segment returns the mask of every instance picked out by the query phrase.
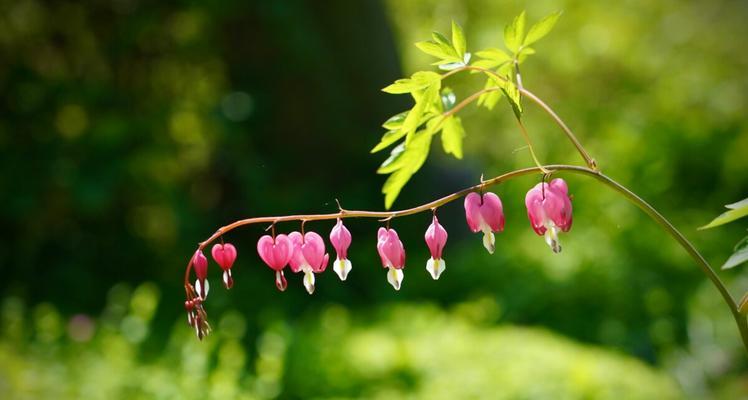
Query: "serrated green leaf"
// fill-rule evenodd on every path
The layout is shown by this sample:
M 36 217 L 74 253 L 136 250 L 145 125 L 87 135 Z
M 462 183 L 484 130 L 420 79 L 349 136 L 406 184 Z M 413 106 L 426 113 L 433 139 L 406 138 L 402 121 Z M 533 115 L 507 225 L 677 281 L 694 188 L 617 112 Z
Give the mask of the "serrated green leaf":
M 729 269 L 739 265 L 748 261 L 748 237 L 742 240 L 739 244 L 738 248 L 736 248 L 734 253 L 732 254 L 721 268 L 723 269 Z
M 447 48 L 453 49 L 452 45 L 448 39 L 438 32 L 432 32 L 432 36 L 433 40 L 441 46 L 443 46 Z M 456 52 L 454 55 L 456 56 Z
M 746 216 L 748 216 L 748 198 L 739 202 L 727 205 L 726 207 L 730 209 L 730 210 L 720 215 L 713 220 L 708 224 L 697 229 L 700 230 L 707 229 L 719 226 L 728 223 Z
M 418 71 L 409 78 L 398 79 L 392 84 L 382 89 L 382 91 L 393 94 L 399 94 L 410 93 L 424 88 L 436 82 L 441 80 L 441 75 L 431 71 Z
M 474 67 L 485 69 L 492 69 L 500 65 L 501 65 L 501 63 L 491 60 L 485 59 L 481 59 L 483 60 L 478 60 L 473 62 L 471 65 Z M 481 72 L 480 71 L 474 71 L 472 72 L 479 73 Z
M 409 93 L 417 89 L 409 78 L 397 79 L 394 83 L 393 83 L 382 89 L 382 91 L 392 94 L 398 94 Z
M 556 12 L 545 17 L 531 27 L 524 41 L 523 45 L 528 46 L 536 42 L 548 34 L 552 29 L 555 25 L 558 19 L 561 15 L 561 12 Z
M 400 128 L 408 113 L 408 111 L 404 111 L 395 115 L 391 117 L 386 121 L 382 125 L 382 127 L 389 130 L 395 130 Z
M 385 194 L 385 207 L 389 209 L 397 197 L 404 186 L 413 174 L 419 170 L 427 158 L 430 147 L 432 136 L 430 132 L 424 131 L 419 131 L 414 136 L 413 140 L 405 146 L 404 152 L 399 156 L 397 161 L 399 168 L 392 173 L 385 183 L 382 189 L 382 193 Z
M 524 32 L 526 20 L 526 16 L 525 11 L 522 11 L 513 21 L 510 25 L 506 26 L 504 32 L 504 38 L 505 46 L 514 53 L 517 53 L 523 41 Z
M 517 119 L 521 119 L 522 110 L 521 101 L 521 96 L 519 91 L 512 81 L 506 81 L 502 91 L 506 96 L 514 112 Z
M 454 58 L 455 56 L 446 51 L 443 47 L 436 43 L 431 41 L 423 41 L 415 43 L 415 44 L 418 49 L 427 54 L 436 57 L 440 59 L 445 59 Z
M 496 61 L 500 63 L 510 61 L 512 58 L 507 53 L 502 50 L 495 48 L 490 48 L 476 52 L 476 55 L 481 58 Z
M 419 85 L 419 89 L 425 88 L 441 81 L 441 75 L 435 72 L 431 71 L 419 71 L 414 73 L 411 77 L 412 81 L 418 85 Z
M 504 77 L 506 80 L 510 80 L 509 78 L 511 74 L 513 71 L 513 63 L 506 63 L 502 65 L 496 70 L 496 73 L 500 76 Z
M 413 96 L 416 101 L 416 103 L 406 117 L 402 125 L 401 129 L 406 136 L 406 142 L 410 141 L 412 135 L 420 124 L 423 123 L 422 117 L 431 103 L 437 100 L 441 81 L 439 78 L 421 92 L 414 92 Z
M 396 141 L 405 136 L 404 132 L 398 129 L 399 130 L 391 130 L 386 132 L 382 137 L 380 141 L 369 153 L 375 153 L 380 151 L 388 147 L 396 142 Z
M 379 174 L 386 174 L 391 173 L 399 169 L 402 165 L 402 157 L 406 148 L 406 143 L 402 142 L 391 151 L 390 155 L 380 166 L 376 172 Z
M 480 95 L 477 101 L 478 106 L 485 106 L 489 111 L 493 109 L 500 99 L 502 95 L 502 91 L 498 90 L 493 90 L 495 91 L 486 92 Z M 497 86 L 496 79 L 490 76 L 483 88 L 486 89 Z
M 523 47 L 518 54 L 517 57 L 519 63 L 522 64 L 524 61 L 528 56 L 536 53 L 534 49 L 530 47 Z
M 466 39 L 463 31 L 459 24 L 457 24 L 453 19 L 452 24 L 452 44 L 457 54 L 461 59 L 464 57 L 466 50 Z
M 454 116 L 450 116 L 442 123 L 442 133 L 441 137 L 443 148 L 445 153 L 454 155 L 458 159 L 462 159 L 463 155 L 463 139 L 465 136 L 465 132 L 459 117 Z
M 446 87 L 442 89 L 441 96 L 441 108 L 438 110 L 441 112 L 448 111 L 452 109 L 456 103 L 456 97 L 454 93 L 450 87 Z

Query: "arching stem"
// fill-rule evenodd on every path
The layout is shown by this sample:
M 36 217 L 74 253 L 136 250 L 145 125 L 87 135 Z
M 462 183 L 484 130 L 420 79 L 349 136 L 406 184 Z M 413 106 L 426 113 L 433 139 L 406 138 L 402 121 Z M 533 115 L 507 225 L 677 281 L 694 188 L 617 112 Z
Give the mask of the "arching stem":
M 309 221 L 332 220 L 339 218 L 386 218 L 390 219 L 430 211 L 435 208 L 459 199 L 471 192 L 480 190 L 485 187 L 492 186 L 519 177 L 532 174 L 545 174 L 544 170 L 552 172 L 567 172 L 589 176 L 611 188 L 641 209 L 655 222 L 667 232 L 691 257 L 707 276 L 720 293 L 731 312 L 739 330 L 744 347 L 748 350 L 748 320 L 739 312 L 737 303 L 715 271 L 702 255 L 698 251 L 661 213 L 640 197 L 616 181 L 598 171 L 587 167 L 567 165 L 548 165 L 543 167 L 533 167 L 515 170 L 482 182 L 428 203 L 412 208 L 396 211 L 369 211 L 347 210 L 336 213 L 324 214 L 278 216 L 249 218 L 240 220 L 220 228 L 208 239 L 200 243 L 198 249 L 201 250 L 224 234 L 237 228 L 248 225 L 262 223 L 275 223 L 289 221 Z M 192 266 L 192 257 L 185 270 L 185 289 L 189 297 L 193 290 L 189 282 L 189 276 Z

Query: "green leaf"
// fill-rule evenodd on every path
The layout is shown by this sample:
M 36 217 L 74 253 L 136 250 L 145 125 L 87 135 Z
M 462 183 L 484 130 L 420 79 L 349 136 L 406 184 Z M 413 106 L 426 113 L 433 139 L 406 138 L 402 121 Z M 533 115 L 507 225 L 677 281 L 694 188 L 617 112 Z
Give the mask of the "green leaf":
M 441 80 L 437 79 L 422 92 L 414 92 L 413 96 L 416 101 L 416 103 L 406 117 L 402 125 L 401 129 L 406 136 L 406 141 L 410 141 L 410 135 L 415 132 L 415 131 L 422 122 L 422 118 L 427 108 L 438 96 Z M 435 75 L 440 76 L 438 74 L 432 73 Z
M 441 75 L 431 71 L 420 71 L 415 73 L 409 78 L 398 79 L 392 84 L 382 89 L 385 92 L 395 94 L 411 93 L 424 88 L 432 84 L 436 81 L 441 81 Z
M 521 119 L 522 110 L 520 93 L 514 83 L 510 81 L 506 81 L 504 86 L 502 89 L 508 100 L 511 105 L 517 119 Z
M 514 53 L 517 53 L 523 41 L 524 32 L 526 20 L 526 15 L 524 10 L 522 13 L 515 18 L 511 24 L 505 27 L 504 34 L 504 41 L 507 48 Z
M 382 89 L 382 91 L 392 94 L 398 94 L 409 93 L 416 89 L 412 82 L 409 78 L 397 79 L 394 83 L 393 83 Z
M 443 47 L 436 43 L 431 41 L 423 41 L 415 43 L 415 44 L 418 49 L 427 54 L 438 58 L 443 60 L 446 59 L 453 59 L 455 56 L 446 51 Z
M 458 56 L 462 59 L 466 51 L 466 39 L 463 31 L 459 24 L 457 24 L 453 19 L 452 24 L 452 44 Z
M 452 49 L 451 51 L 447 51 L 452 55 L 457 56 L 457 53 L 451 53 L 454 49 L 452 45 L 448 39 L 438 32 L 432 32 L 432 37 L 434 41 L 445 48 Z
M 442 123 L 442 133 L 441 137 L 443 148 L 445 153 L 454 155 L 458 159 L 462 159 L 463 155 L 463 139 L 465 136 L 465 132 L 459 117 L 454 116 L 450 116 Z
M 404 111 L 391 117 L 383 123 L 382 127 L 389 130 L 395 130 L 400 128 L 408 113 L 408 111 Z
M 502 95 L 502 91 L 494 90 L 495 91 L 486 92 L 480 95 L 477 101 L 478 106 L 485 106 L 489 111 L 493 109 L 500 99 Z M 494 87 L 498 85 L 496 81 L 493 77 L 489 77 L 484 85 L 484 89 Z M 501 84 L 503 85 L 503 81 Z
M 476 52 L 476 55 L 481 58 L 490 60 L 498 62 L 499 64 L 510 61 L 512 58 L 507 53 L 502 50 L 495 48 L 490 48 Z
M 748 198 L 747 198 L 739 202 L 727 205 L 725 206 L 730 210 L 720 215 L 713 220 L 708 224 L 699 228 L 699 230 L 707 229 L 719 226 L 728 223 L 746 216 L 748 216 Z
M 523 45 L 528 46 L 536 42 L 548 34 L 554 26 L 561 15 L 561 12 L 557 12 L 547 16 L 531 27 L 524 41 Z
M 721 268 L 723 269 L 729 269 L 739 265 L 748 261 L 748 236 L 739 243 L 734 252 L 725 263 Z
M 536 53 L 534 49 L 530 47 L 524 47 L 520 49 L 520 51 L 517 56 L 518 61 L 521 65 L 524 61 L 528 56 Z
M 402 166 L 402 162 L 401 158 L 406 148 L 405 142 L 403 142 L 391 150 L 390 156 L 380 165 L 377 171 L 378 174 L 387 174 L 397 170 Z
M 375 153 L 380 151 L 388 147 L 404 136 L 405 136 L 405 132 L 399 130 L 391 130 L 386 132 L 382 137 L 380 141 L 370 152 Z
M 389 209 L 397 197 L 404 186 L 413 174 L 419 170 L 427 158 L 431 143 L 432 135 L 429 131 L 419 131 L 414 136 L 413 140 L 404 146 L 404 150 L 397 158 L 397 163 L 398 167 L 386 181 L 382 189 L 382 193 L 385 194 L 385 207 Z

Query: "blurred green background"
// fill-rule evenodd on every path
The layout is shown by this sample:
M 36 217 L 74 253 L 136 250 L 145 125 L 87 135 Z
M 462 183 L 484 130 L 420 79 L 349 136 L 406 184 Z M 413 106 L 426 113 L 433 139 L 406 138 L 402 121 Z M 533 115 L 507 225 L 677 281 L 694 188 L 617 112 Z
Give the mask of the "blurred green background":
M 255 243 L 264 225 L 226 235 L 238 248 L 234 290 L 224 291 L 214 263 L 207 307 L 215 332 L 199 343 L 184 320 L 182 270 L 196 243 L 227 222 L 249 216 L 335 211 L 336 197 L 348 209 L 381 209 L 383 177 L 373 173 L 384 157 L 367 153 L 382 133 L 379 123 L 409 106 L 409 98 L 379 92 L 390 81 L 424 68 L 432 61 L 411 45 L 436 30 L 447 32 L 451 18 L 465 26 L 469 50 L 501 46 L 502 27 L 524 8 L 532 22 L 560 8 L 565 14 L 523 69 L 524 84 L 544 99 L 574 128 L 603 170 L 648 200 L 676 223 L 714 265 L 721 265 L 745 231 L 744 222 L 705 232 L 694 230 L 748 193 L 748 122 L 744 116 L 748 101 L 748 3 L 739 1 L 635 2 L 444 0 L 407 1 L 149 2 L 126 0 L 45 3 L 33 0 L 0 0 L 0 272 L 0 394 L 10 399 L 181 398 L 521 398 L 738 398 L 748 396 L 748 363 L 730 315 L 719 296 L 688 256 L 639 210 L 587 178 L 565 175 L 574 196 L 575 227 L 563 238 L 564 252 L 555 256 L 529 227 L 522 199 L 538 177 L 521 178 L 494 188 L 504 201 L 507 223 L 492 257 L 483 250 L 479 236 L 468 233 L 459 201 L 439 210 L 440 220 L 450 233 L 444 275 L 435 283 L 424 269 L 428 255 L 422 237 L 431 217 L 426 214 L 394 220 L 409 253 L 403 288 L 397 293 L 388 285 L 374 249 L 377 221 L 351 220 L 353 272 L 344 284 L 330 270 L 319 278 L 315 295 L 306 295 L 299 276 L 289 276 L 289 291 L 277 293 L 271 272 L 256 256 Z M 476 183 L 480 175 L 492 176 L 532 163 L 507 107 L 502 102 L 493 113 L 471 106 L 462 113 L 468 136 L 463 162 L 445 156 L 437 148 L 394 205 L 407 208 Z M 546 116 L 529 104 L 525 119 L 542 161 L 578 164 L 578 156 Z M 739 268 L 720 274 L 738 297 L 748 288 L 748 273 Z M 482 87 L 482 79 L 465 75 L 448 81 L 460 97 Z M 306 226 L 326 235 L 333 224 L 318 222 Z M 299 224 L 282 224 L 280 230 L 297 230 Z

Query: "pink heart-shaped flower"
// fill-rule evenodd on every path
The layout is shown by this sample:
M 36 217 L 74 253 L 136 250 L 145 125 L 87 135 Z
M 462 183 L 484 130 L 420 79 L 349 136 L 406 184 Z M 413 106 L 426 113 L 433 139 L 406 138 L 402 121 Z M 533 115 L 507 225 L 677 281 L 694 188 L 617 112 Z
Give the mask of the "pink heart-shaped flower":
M 274 238 L 268 235 L 265 235 L 260 238 L 257 244 L 257 250 L 262 260 L 272 269 L 278 271 L 282 270 L 290 261 L 293 251 L 293 246 L 291 241 L 288 236 L 281 234 Z
M 216 262 L 224 271 L 230 269 L 233 265 L 237 256 L 237 252 L 234 246 L 228 242 L 224 244 L 215 244 L 212 249 L 211 252 L 213 258 Z

